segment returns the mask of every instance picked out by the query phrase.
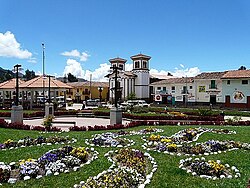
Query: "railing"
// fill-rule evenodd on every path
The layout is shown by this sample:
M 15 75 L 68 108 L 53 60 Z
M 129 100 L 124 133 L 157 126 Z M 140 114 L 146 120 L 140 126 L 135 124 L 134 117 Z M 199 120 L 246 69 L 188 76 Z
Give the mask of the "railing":
M 156 90 L 155 94 L 164 94 L 162 95 L 167 94 L 168 94 L 168 90 Z
M 217 85 L 209 85 L 209 89 L 217 89 Z
M 181 90 L 181 94 L 189 94 L 188 90 Z

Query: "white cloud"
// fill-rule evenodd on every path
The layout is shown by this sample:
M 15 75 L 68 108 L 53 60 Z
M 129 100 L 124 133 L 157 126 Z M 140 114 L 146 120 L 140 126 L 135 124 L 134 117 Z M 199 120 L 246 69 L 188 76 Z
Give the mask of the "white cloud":
M 173 72 L 169 72 L 174 76 L 179 77 L 183 77 L 187 76 L 189 77 L 193 77 L 201 73 L 200 69 L 197 67 L 193 67 L 191 68 L 181 69 L 175 68 L 175 71 Z
M 73 59 L 68 59 L 66 63 L 67 65 L 65 66 L 63 75 L 70 73 L 77 77 L 81 77 L 81 79 L 84 75 L 84 72 L 80 63 Z
M 66 51 L 62 53 L 61 54 L 61 55 L 73 58 L 77 58 L 81 61 L 87 61 L 88 57 L 90 57 L 90 55 L 85 52 L 80 53 L 79 51 L 75 49 L 75 50 L 70 51 Z
M 5 32 L 7 33 L 0 33 L 0 56 L 5 57 L 12 57 L 20 59 L 28 59 L 32 57 L 32 53 L 25 49 L 26 50 L 21 49 L 21 45 L 16 41 L 14 34 L 13 34 L 9 31 Z
M 181 64 L 180 65 L 180 70 L 179 68 L 175 68 L 175 71 L 167 71 L 163 70 L 151 69 L 150 72 L 151 73 L 166 75 L 169 73 L 171 73 L 173 76 L 178 77 L 186 77 L 184 76 L 192 77 L 197 75 L 201 73 L 200 69 L 197 67 L 188 68 L 184 69 L 185 66 Z
M 106 82 L 109 80 L 105 76 L 110 73 L 110 65 L 111 64 L 107 63 L 100 64 L 98 68 L 93 71 L 89 70 L 84 70 L 84 67 L 77 61 L 73 59 L 68 59 L 66 63 L 67 65 L 65 66 L 63 75 L 68 75 L 66 74 L 70 73 L 77 77 L 87 79 L 85 80 L 90 80 L 90 74 L 92 78 L 92 81 L 97 81 Z M 181 68 L 175 68 L 175 70 L 174 71 L 170 71 L 153 69 L 150 70 L 150 73 L 162 75 L 168 75 L 170 72 L 173 76 L 178 77 L 186 77 L 184 76 L 192 77 L 197 75 L 201 73 L 200 69 L 197 67 L 182 69 L 182 65 Z M 131 71 L 133 67 L 133 64 L 125 64 L 125 70 L 127 71 Z
M 28 62 L 33 63 L 37 63 L 37 59 L 35 58 L 30 58 L 28 61 Z
M 96 81 L 107 82 L 108 80 L 109 79 L 103 76 L 106 76 L 109 72 L 110 68 L 110 64 L 106 63 L 104 63 L 99 65 L 101 66 L 93 71 L 87 70 L 86 70 L 84 75 L 84 79 L 89 80 L 90 80 L 90 74 L 92 74 L 92 81 Z
M 87 79 L 85 80 L 90 80 L 90 75 L 92 75 L 92 81 L 101 81 L 106 82 L 109 80 L 103 76 L 108 75 L 110 68 L 110 64 L 105 63 L 101 64 L 100 65 L 98 68 L 93 71 L 89 70 L 84 70 L 80 63 L 75 60 L 71 59 L 68 59 L 66 63 L 68 64 L 65 66 L 63 75 L 68 75 L 66 74 L 70 73 L 77 77 Z

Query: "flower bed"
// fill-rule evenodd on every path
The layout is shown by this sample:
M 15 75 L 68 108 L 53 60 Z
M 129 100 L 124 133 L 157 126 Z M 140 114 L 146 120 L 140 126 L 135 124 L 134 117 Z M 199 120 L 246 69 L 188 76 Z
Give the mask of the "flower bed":
M 22 130 L 29 130 L 44 131 L 46 130 L 44 126 L 33 126 L 27 125 L 20 123 L 9 123 L 4 120 L 5 119 L 0 119 L 0 127 L 3 128 L 17 129 Z M 58 132 L 62 130 L 61 129 L 56 127 L 52 127 L 50 131 Z
M 144 188 L 146 184 L 149 184 L 154 173 L 157 169 L 156 163 L 152 157 L 147 153 L 144 153 L 138 150 L 126 148 L 127 149 L 122 149 L 114 151 L 110 151 L 104 155 L 109 158 L 107 159 L 113 163 L 107 171 L 104 171 L 98 174 L 97 176 L 88 178 L 86 182 L 82 181 L 79 185 L 75 185 L 74 188 L 83 187 L 89 188 L 92 187 L 110 187 L 114 188 L 127 187 L 137 187 Z
M 110 147 L 128 147 L 134 145 L 134 142 L 131 140 L 124 138 L 120 138 L 118 134 L 116 133 L 107 132 L 107 133 L 93 135 L 92 137 L 94 138 L 90 139 L 86 139 L 85 142 L 88 145 L 93 146 Z
M 234 166 L 230 167 L 230 165 L 228 164 L 222 164 L 220 160 L 215 161 L 213 160 L 206 161 L 204 157 L 200 158 L 194 158 L 196 159 L 189 158 L 182 160 L 180 160 L 180 164 L 179 168 L 180 168 L 187 171 L 187 172 L 192 174 L 194 176 L 198 176 L 202 178 L 217 180 L 215 179 L 220 179 L 229 178 L 227 179 L 237 178 L 241 176 L 241 175 L 238 169 Z
M 40 137 L 33 139 L 35 138 L 26 137 L 17 141 L 15 141 L 11 139 L 6 140 L 4 143 L 0 144 L 0 150 L 13 149 L 21 148 L 31 146 L 41 146 L 47 144 L 47 145 L 56 144 L 66 144 L 75 143 L 77 140 L 73 138 L 71 139 L 67 136 L 68 137 L 56 136 L 51 136 L 47 138 L 46 138 L 42 136 L 38 136 Z
M 95 151 L 94 148 L 89 149 L 89 148 L 65 146 L 58 149 L 54 149 L 49 151 L 43 155 L 38 159 L 31 159 L 21 160 L 18 162 L 11 162 L 10 164 L 6 164 L 0 161 L 0 183 L 16 183 L 16 181 L 25 180 L 29 179 L 34 178 L 38 179 L 44 176 L 57 175 L 61 173 L 68 173 L 73 170 L 73 171 L 77 171 L 81 166 L 82 168 L 85 164 L 89 164 L 93 160 L 97 158 L 98 152 Z
M 170 154 L 177 154 L 178 156 L 183 155 L 202 155 L 202 154 L 206 155 L 224 151 L 236 149 L 241 148 L 248 149 L 250 146 L 247 144 L 242 144 L 238 142 L 232 141 L 215 141 L 211 140 L 204 143 L 197 143 L 194 145 L 187 145 L 190 143 L 197 140 L 201 134 L 207 132 L 211 132 L 221 134 L 234 134 L 236 132 L 223 129 L 220 130 L 216 129 L 193 128 L 189 128 L 178 132 L 170 137 L 161 136 L 152 134 L 147 139 L 145 136 L 141 138 L 146 142 L 142 147 L 148 150 L 153 150 Z

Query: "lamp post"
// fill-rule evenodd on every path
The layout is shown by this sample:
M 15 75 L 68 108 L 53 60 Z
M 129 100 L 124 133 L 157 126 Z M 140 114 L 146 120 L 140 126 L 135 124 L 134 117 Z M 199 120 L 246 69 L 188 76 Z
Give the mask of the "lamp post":
M 118 109 L 118 103 L 117 105 L 118 101 L 117 90 L 121 88 L 118 88 L 118 83 L 117 81 L 119 70 L 121 70 L 123 69 L 116 66 L 112 66 L 111 69 L 113 69 L 113 74 L 115 74 L 114 77 L 115 84 L 114 93 L 115 97 L 114 95 L 115 101 L 114 100 L 115 106 L 115 108 L 112 108 L 110 111 L 110 125 L 121 124 L 122 124 L 122 110 L 120 109 Z
M 51 102 L 51 77 L 54 77 L 50 75 L 46 75 L 47 76 L 44 78 L 48 78 L 48 103 L 45 103 L 45 117 L 47 117 L 51 115 L 53 116 L 54 114 L 54 107 L 52 103 Z
M 48 102 L 51 103 L 51 77 L 54 77 L 50 75 L 47 75 L 47 76 L 49 79 L 48 93 Z
M 115 80 L 114 96 L 115 94 L 114 98 L 115 100 L 114 101 L 116 109 L 118 106 L 117 102 L 118 104 L 118 98 L 117 93 L 118 89 L 118 85 L 117 81 L 119 70 L 122 70 L 122 68 L 120 68 L 117 66 L 112 66 L 111 69 L 113 69 L 113 73 L 115 73 L 114 82 Z
M 100 105 L 101 106 L 102 99 L 102 95 L 103 87 L 99 86 L 98 89 L 99 93 Z
M 21 66 L 21 65 L 18 64 L 14 66 L 14 70 L 16 71 L 16 96 L 15 105 L 18 106 L 19 102 L 19 91 L 18 76 L 18 71 Z
M 11 115 L 11 123 L 23 123 L 23 107 L 20 105 L 19 107 L 19 92 L 18 75 L 18 71 L 21 66 L 21 65 L 18 64 L 14 66 L 14 70 L 16 71 L 16 94 L 15 105 L 12 106 Z

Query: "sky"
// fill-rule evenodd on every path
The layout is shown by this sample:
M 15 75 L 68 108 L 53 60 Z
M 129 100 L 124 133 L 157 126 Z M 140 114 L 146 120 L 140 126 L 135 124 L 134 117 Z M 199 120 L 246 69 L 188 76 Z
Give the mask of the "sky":
M 150 72 L 162 74 L 169 72 L 178 77 L 187 76 L 194 76 L 202 72 L 212 72 L 238 69 L 242 65 L 249 69 L 250 65 L 250 0 L 135 0 L 0 0 L 0 67 L 12 70 L 15 64 L 21 64 L 24 71 L 28 69 L 40 74 L 43 72 L 43 52 L 42 43 L 45 44 L 45 57 L 44 62 L 46 74 L 61 76 L 70 73 L 76 76 L 89 80 L 91 74 L 94 81 L 105 81 L 104 77 L 110 68 L 109 59 L 119 57 L 126 59 L 126 70 L 132 70 L 132 62 L 130 57 L 140 53 L 151 56 L 150 65 Z

